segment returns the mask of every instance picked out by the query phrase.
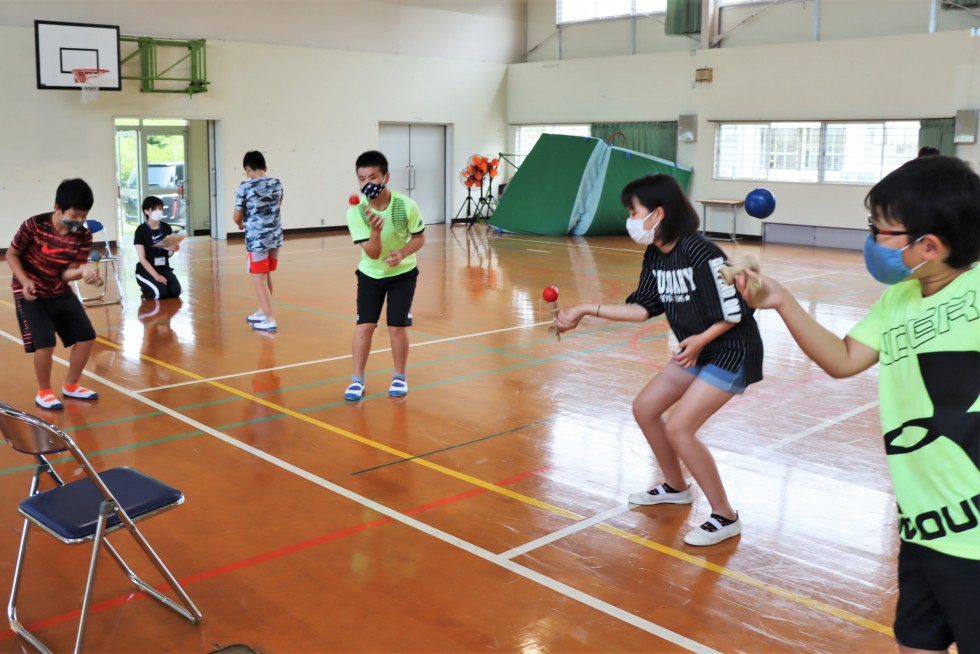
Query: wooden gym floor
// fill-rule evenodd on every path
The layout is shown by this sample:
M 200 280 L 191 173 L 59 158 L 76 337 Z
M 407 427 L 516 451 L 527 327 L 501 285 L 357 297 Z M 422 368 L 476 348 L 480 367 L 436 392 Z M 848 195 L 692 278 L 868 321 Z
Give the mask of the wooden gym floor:
M 131 247 L 123 248 L 124 304 L 88 309 L 100 337 L 83 382 L 103 395 L 95 404 L 67 400 L 64 412 L 35 410 L 32 358 L 22 352 L 9 290 L 0 294 L 0 400 L 51 420 L 75 437 L 99 468 L 129 464 L 183 489 L 188 502 L 177 510 L 146 523 L 143 530 L 206 616 L 201 627 L 193 627 L 139 594 L 106 559 L 99 573 L 86 643 L 88 652 L 206 652 L 238 642 L 262 652 L 610 652 L 841 653 L 893 651 L 890 626 L 896 599 L 896 517 L 878 426 L 876 368 L 850 380 L 832 380 L 801 354 L 775 313 L 757 313 L 766 345 L 765 380 L 720 411 L 702 430 L 745 525 L 743 536 L 706 549 L 683 545 L 682 534 L 708 516 L 703 494 L 692 506 L 628 508 L 626 495 L 660 481 L 650 451 L 631 414 L 631 400 L 677 346 L 662 318 L 635 325 L 587 319 L 559 342 L 545 330 L 550 316 L 539 297 L 545 285 L 558 285 L 562 303 L 622 301 L 636 285 L 641 249 L 626 238 L 502 237 L 484 228 L 430 226 L 421 254 L 406 399 L 387 398 L 392 363 L 384 327 L 376 332 L 363 401 L 349 404 L 341 397 L 349 379 L 357 252 L 346 234 L 288 239 L 275 280 L 278 334 L 253 333 L 244 317 L 257 308 L 241 243 L 190 239 L 174 262 L 185 289 L 182 301 L 140 302 Z M 859 252 L 718 242 L 733 258 L 756 253 L 765 271 L 786 283 L 823 324 L 844 335 L 884 289 L 867 275 Z M 71 649 L 89 547 L 68 547 L 34 532 L 18 612 L 56 652 Z M 28 492 L 30 459 L 4 447 L 0 456 L 0 487 L 5 504 L 0 521 L 0 593 L 9 589 L 21 524 L 15 505 Z M 25 651 L 26 645 L 8 631 L 0 632 L 0 653 Z M 54 383 L 60 385 L 66 368 L 56 363 Z M 74 478 L 73 465 L 60 463 L 62 475 Z M 112 537 L 131 553 L 126 535 Z

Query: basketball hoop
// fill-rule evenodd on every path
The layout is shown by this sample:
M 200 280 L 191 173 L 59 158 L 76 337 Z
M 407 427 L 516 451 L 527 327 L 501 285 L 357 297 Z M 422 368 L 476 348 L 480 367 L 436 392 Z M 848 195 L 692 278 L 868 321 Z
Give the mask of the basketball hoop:
M 73 70 L 74 81 L 78 84 L 82 91 L 81 100 L 83 104 L 94 101 L 97 97 L 98 92 L 101 85 L 101 76 L 109 72 L 109 70 L 103 69 L 78 68 Z

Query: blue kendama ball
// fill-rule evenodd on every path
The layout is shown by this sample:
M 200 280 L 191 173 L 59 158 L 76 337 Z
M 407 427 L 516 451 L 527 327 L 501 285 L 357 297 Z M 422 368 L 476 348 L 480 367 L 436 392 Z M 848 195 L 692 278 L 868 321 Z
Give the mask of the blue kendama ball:
M 776 204 L 775 198 L 772 192 L 764 188 L 755 188 L 746 195 L 744 206 L 746 213 L 753 217 L 760 219 L 764 219 L 770 216 L 774 212 Z

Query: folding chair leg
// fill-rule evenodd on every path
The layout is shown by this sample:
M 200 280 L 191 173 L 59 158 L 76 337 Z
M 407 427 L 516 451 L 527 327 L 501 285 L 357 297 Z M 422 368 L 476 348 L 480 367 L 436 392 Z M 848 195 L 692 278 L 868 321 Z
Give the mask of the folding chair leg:
M 16 603 L 24 565 L 24 561 L 29 533 L 30 522 L 25 519 L 14 571 L 12 588 L 7 610 L 9 624 L 12 631 L 28 642 L 36 649 L 44 654 L 52 653 L 30 632 L 21 624 L 17 617 Z
M 75 647 L 74 654 L 80 654 L 88 618 L 100 550 L 105 537 L 105 528 L 108 517 L 115 512 L 111 502 L 102 502 L 97 523 L 88 575 L 84 592 L 80 618 Z

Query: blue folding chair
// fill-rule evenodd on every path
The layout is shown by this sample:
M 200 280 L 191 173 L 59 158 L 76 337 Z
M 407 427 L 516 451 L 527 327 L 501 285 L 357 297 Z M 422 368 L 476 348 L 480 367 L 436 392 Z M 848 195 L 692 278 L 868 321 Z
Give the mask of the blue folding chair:
M 119 467 L 97 473 L 80 449 L 66 433 L 42 419 L 0 403 L 0 431 L 12 449 L 35 457 L 36 461 L 29 496 L 19 504 L 19 510 L 25 519 L 13 576 L 13 585 L 8 606 L 8 618 L 13 631 L 42 653 L 51 653 L 18 619 L 16 606 L 23 570 L 30 528 L 33 524 L 65 544 L 94 543 L 82 603 L 81 614 L 74 650 L 75 654 L 81 653 L 90 608 L 99 554 L 103 548 L 138 588 L 196 625 L 204 617 L 138 529 L 136 523 L 178 506 L 185 501 L 181 491 L 129 467 Z M 106 538 L 109 534 L 122 529 L 128 531 L 180 600 L 179 604 L 140 579 L 126 563 Z M 53 469 L 45 456 L 68 451 L 84 473 L 84 477 L 66 484 Z M 39 480 L 45 473 L 54 481 L 55 488 L 39 491 Z
M 83 294 L 77 280 L 75 282 L 76 293 L 85 306 L 101 306 L 121 303 L 122 297 L 122 287 L 116 265 L 118 258 L 113 252 L 105 230 L 105 226 L 99 221 L 92 219 L 87 219 L 86 224 L 93 237 L 92 247 L 88 261 L 102 267 L 101 276 L 103 280 L 101 294 L 88 297 Z M 107 300 L 108 290 L 108 273 L 111 267 L 116 286 L 117 298 L 112 300 Z M 96 235 L 101 235 L 100 239 L 96 240 Z

